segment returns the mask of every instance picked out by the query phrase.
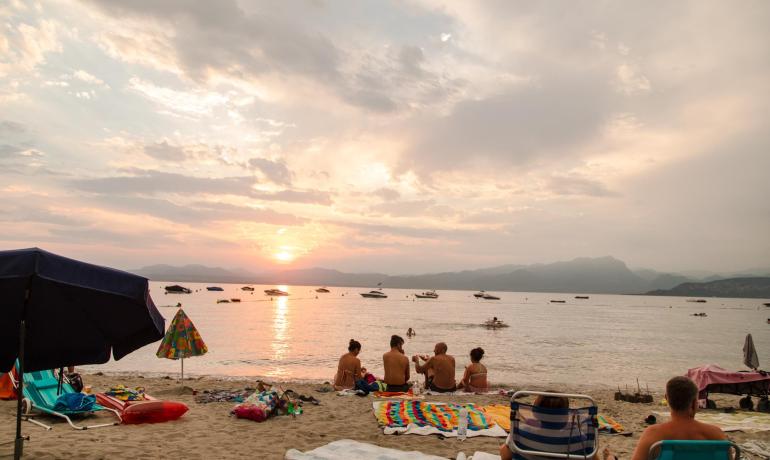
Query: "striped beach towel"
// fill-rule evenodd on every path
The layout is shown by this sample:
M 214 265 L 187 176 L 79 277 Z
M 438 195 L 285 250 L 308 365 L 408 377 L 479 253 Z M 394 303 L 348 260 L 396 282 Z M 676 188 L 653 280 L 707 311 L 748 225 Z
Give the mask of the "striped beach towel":
M 468 430 L 480 430 L 489 428 L 493 424 L 479 406 L 472 404 L 446 404 L 416 401 L 391 400 L 384 402 L 377 407 L 375 415 L 379 423 L 386 427 L 406 427 L 411 424 L 419 426 L 431 426 L 441 431 L 450 432 L 458 426 L 458 413 L 464 407 L 468 412 Z
M 595 406 L 573 409 L 556 409 L 539 407 L 511 401 L 511 430 L 507 443 L 514 453 L 514 459 L 524 459 L 529 460 L 547 458 L 536 453 L 543 453 L 562 454 L 562 458 L 583 458 L 594 452 L 597 444 L 597 424 L 596 420 L 597 410 Z

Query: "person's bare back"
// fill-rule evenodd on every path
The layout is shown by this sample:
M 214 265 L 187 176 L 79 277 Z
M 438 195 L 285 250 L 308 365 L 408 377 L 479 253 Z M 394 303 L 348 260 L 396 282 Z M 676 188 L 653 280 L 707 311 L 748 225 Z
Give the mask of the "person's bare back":
M 455 359 L 452 355 L 444 354 L 434 355 L 426 364 L 426 367 L 433 370 L 433 377 L 432 381 L 434 386 L 443 389 L 454 389 L 456 386 L 455 376 L 456 368 Z
M 335 376 L 334 387 L 336 390 L 349 389 L 353 388 L 356 380 L 362 378 L 361 363 L 359 359 L 351 353 L 347 353 L 339 359 L 337 374 Z
M 385 371 L 384 380 L 385 384 L 398 386 L 406 384 L 409 378 L 409 360 L 404 354 L 392 348 L 391 350 L 383 354 L 383 362 Z
M 633 455 L 633 460 L 644 460 L 648 458 L 650 448 L 654 443 L 664 440 L 725 440 L 726 436 L 719 427 L 697 421 L 693 418 L 678 416 L 672 412 L 672 420 L 668 422 L 648 427 L 642 434 Z

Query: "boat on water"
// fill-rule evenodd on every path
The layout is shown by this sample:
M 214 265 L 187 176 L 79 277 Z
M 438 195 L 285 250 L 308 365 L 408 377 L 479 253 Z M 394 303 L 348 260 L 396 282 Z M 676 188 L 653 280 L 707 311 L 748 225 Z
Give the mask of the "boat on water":
M 246 291 L 252 291 L 256 290 L 252 287 L 248 286 L 245 286 L 241 288 L 241 290 Z
M 591 297 L 587 296 L 575 296 L 575 299 L 588 299 Z
M 170 286 L 165 286 L 165 290 L 168 295 L 168 293 L 181 294 L 189 294 L 193 292 L 188 288 L 178 285 L 172 285 Z
M 289 296 L 289 293 L 278 289 L 266 289 L 268 290 L 264 290 L 265 294 L 271 296 Z
M 551 303 L 566 303 L 566 301 L 564 300 L 550 300 Z
M 767 307 L 770 307 L 770 302 L 766 303 L 762 304 Z
M 221 287 L 217 286 L 210 286 L 206 288 L 208 292 L 209 291 L 223 291 L 225 290 Z
M 488 329 L 493 329 L 504 328 L 509 327 L 509 325 L 495 317 L 496 318 L 489 319 L 482 323 L 482 326 Z
M 378 289 L 363 293 L 360 293 L 361 296 L 367 298 L 386 298 L 388 297 L 385 293 Z
M 499 299 L 501 298 L 496 296 L 486 293 L 480 298 L 487 300 L 501 300 Z
M 431 290 L 419 294 L 415 294 L 413 295 L 417 298 L 421 298 L 436 299 L 439 297 L 435 290 Z
M 216 303 L 218 304 L 221 303 L 230 303 L 230 300 L 228 299 L 218 299 Z
M 239 298 L 231 298 L 230 301 L 233 302 L 238 303 L 236 302 L 241 302 L 241 299 Z
M 701 317 L 705 317 L 709 316 L 704 312 L 701 312 L 699 313 L 694 313 L 690 316 Z
M 474 294 L 472 295 L 477 298 L 481 298 L 488 294 L 483 290 L 482 290 Z
M 687 302 L 698 303 L 705 303 L 708 302 L 704 299 L 687 299 Z
M 320 287 L 315 290 L 315 292 L 320 293 L 329 293 L 330 291 L 328 288 L 324 287 Z

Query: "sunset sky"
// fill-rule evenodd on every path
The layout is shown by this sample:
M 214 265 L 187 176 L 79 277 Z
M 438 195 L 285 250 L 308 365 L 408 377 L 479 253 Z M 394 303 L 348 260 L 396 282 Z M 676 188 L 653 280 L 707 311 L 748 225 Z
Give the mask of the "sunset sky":
M 92 262 L 130 269 L 156 263 L 241 267 L 252 270 L 313 266 L 403 274 L 612 255 L 637 268 L 726 271 L 770 266 L 770 3 L 765 1 L 524 2 L 357 1 L 101 0 L 5 1 L 0 7 L 0 249 L 36 246 Z

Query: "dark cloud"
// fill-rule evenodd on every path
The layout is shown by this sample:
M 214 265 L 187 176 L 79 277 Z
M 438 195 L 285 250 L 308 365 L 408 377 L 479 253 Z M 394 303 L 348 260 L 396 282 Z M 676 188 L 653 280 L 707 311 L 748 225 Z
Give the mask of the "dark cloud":
M 143 152 L 147 155 L 160 160 L 167 161 L 183 161 L 189 157 L 188 153 L 180 146 L 171 145 L 166 141 L 165 141 L 143 146 Z
M 327 192 L 289 189 L 276 191 L 265 191 L 255 189 L 256 181 L 252 176 L 246 176 L 217 178 L 189 176 L 175 173 L 167 173 L 154 170 L 128 169 L 130 175 L 88 179 L 80 179 L 71 181 L 71 185 L 79 190 L 106 195 L 147 195 L 166 194 L 189 195 L 204 194 L 219 195 L 238 195 L 266 201 L 281 201 L 327 205 L 331 204 L 331 195 Z
M 17 134 L 23 133 L 26 131 L 26 127 L 23 124 L 7 120 L 3 121 L 0 121 L 0 134 L 4 133 Z
M 251 158 L 248 163 L 251 168 L 261 171 L 268 179 L 277 184 L 288 185 L 291 183 L 291 174 L 286 164 L 282 161 L 275 161 L 262 158 Z
M 458 103 L 448 116 L 426 120 L 416 125 L 414 144 L 403 158 L 402 169 L 412 169 L 427 176 L 435 171 L 457 170 L 473 166 L 524 166 L 547 157 L 560 158 L 574 156 L 580 147 L 595 137 L 613 112 L 609 104 L 611 95 L 608 91 L 603 76 L 592 73 L 572 74 L 545 80 L 537 86 L 524 85 L 505 88 L 497 94 L 478 100 L 468 100 Z
M 126 171 L 130 175 L 88 179 L 72 180 L 72 186 L 83 191 L 106 194 L 143 194 L 148 195 L 160 193 L 173 193 L 182 195 L 195 194 L 225 194 L 249 196 L 253 191 L 256 180 L 250 176 L 217 178 L 185 176 L 181 174 L 139 169 L 130 169 Z
M 550 178 L 546 185 L 547 190 L 558 195 L 590 196 L 595 197 L 608 197 L 617 196 L 617 193 L 611 191 L 602 183 L 596 180 L 576 175 L 558 175 Z
M 85 199 L 94 203 L 100 207 L 132 214 L 150 215 L 185 225 L 206 225 L 218 221 L 245 221 L 278 225 L 297 225 L 305 221 L 293 215 L 279 212 L 269 209 L 261 209 L 224 203 L 194 202 L 182 205 L 163 199 L 132 196 L 101 195 Z
M 386 201 L 390 201 L 397 200 L 401 195 L 397 190 L 389 188 L 381 188 L 372 193 L 377 196 Z

